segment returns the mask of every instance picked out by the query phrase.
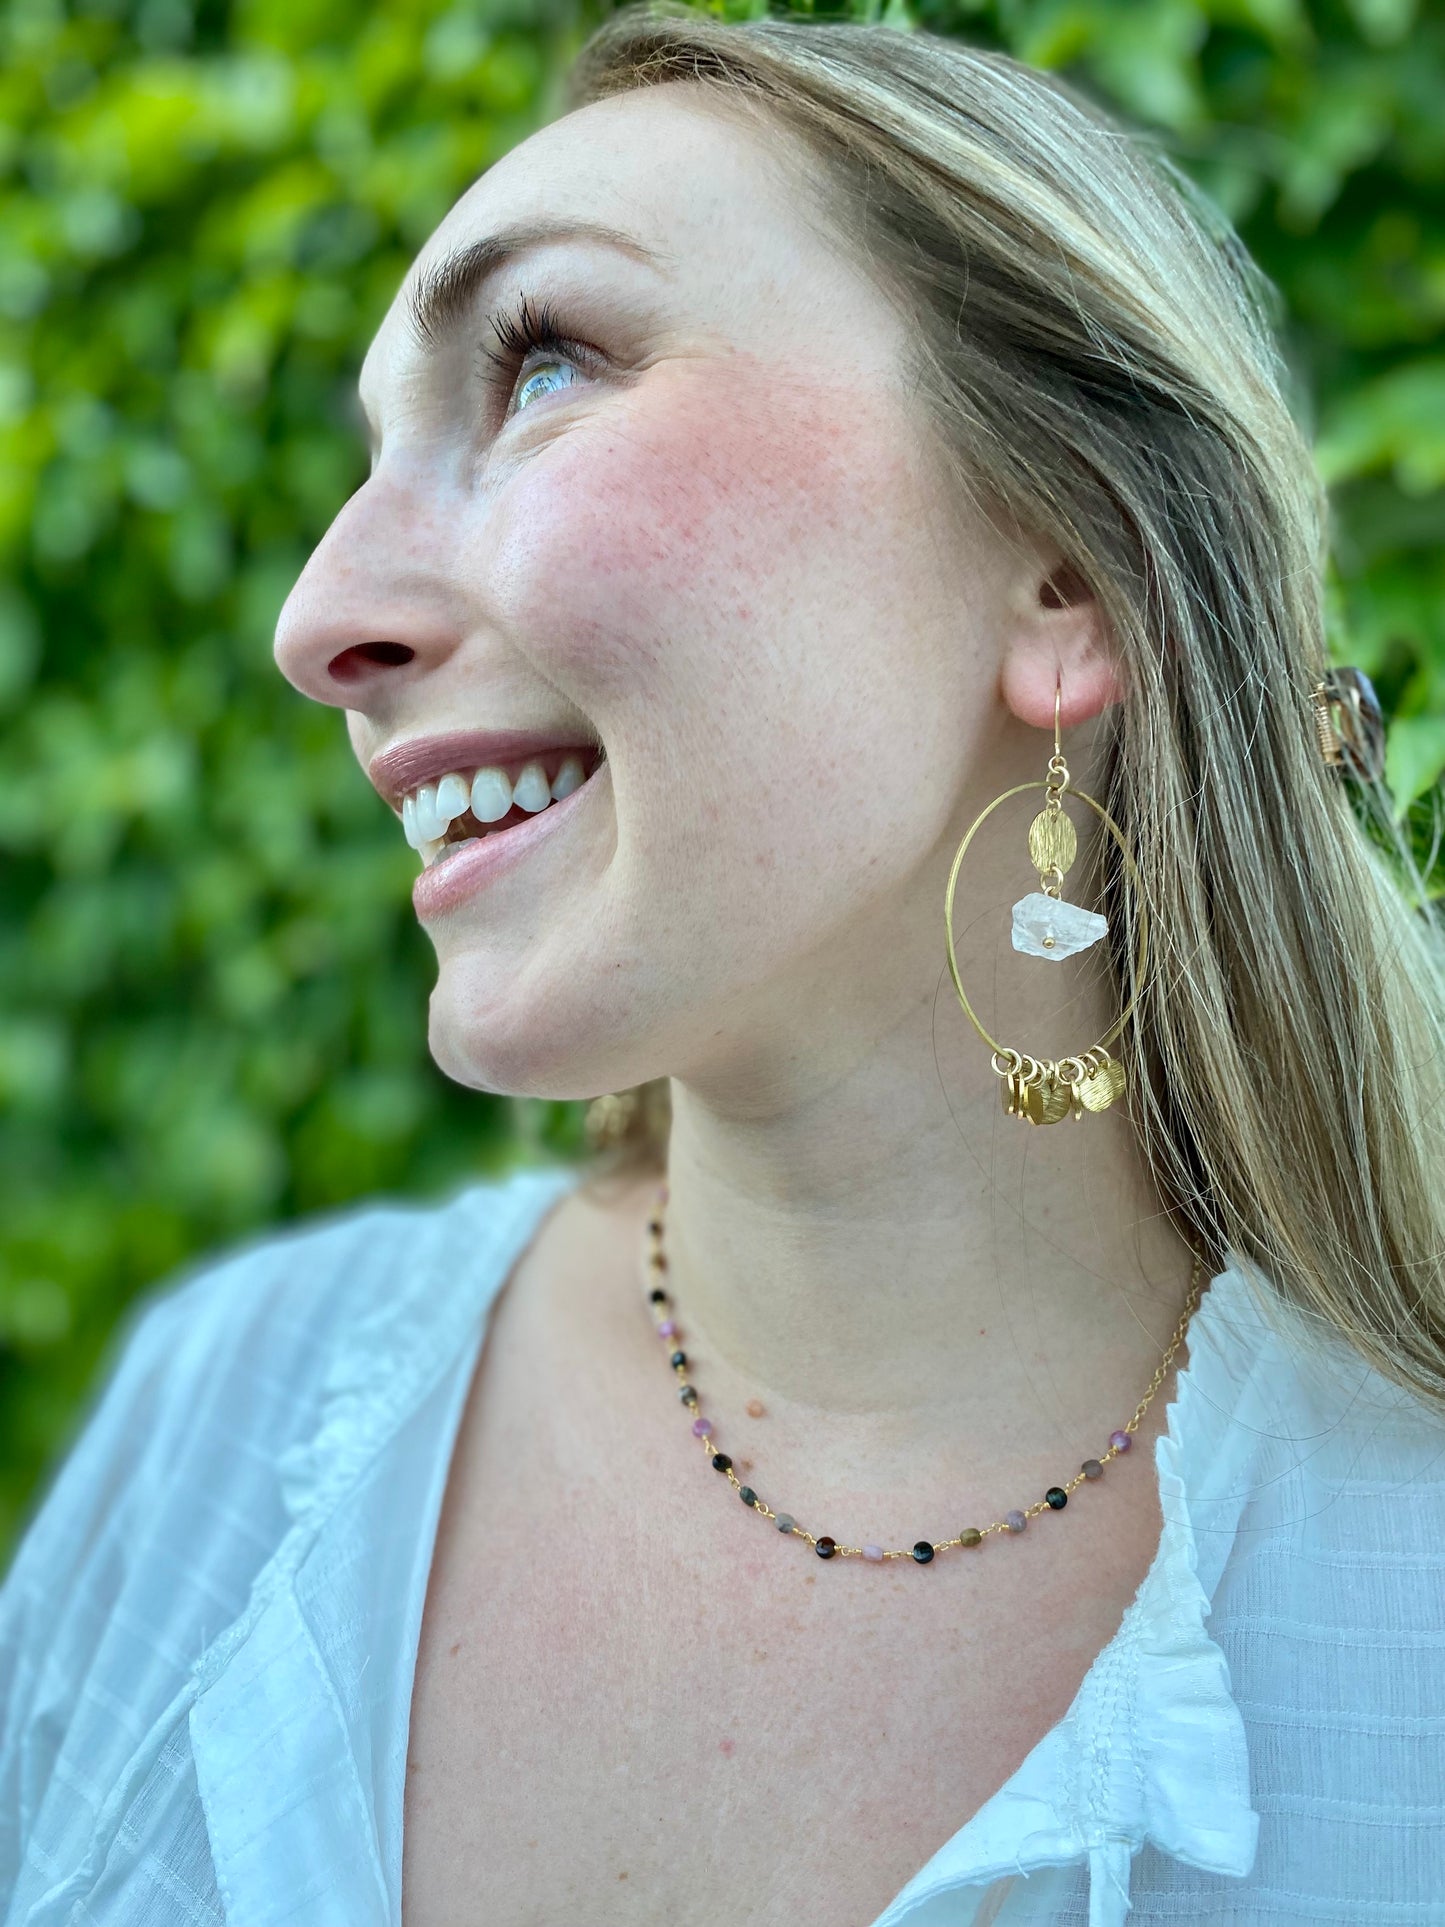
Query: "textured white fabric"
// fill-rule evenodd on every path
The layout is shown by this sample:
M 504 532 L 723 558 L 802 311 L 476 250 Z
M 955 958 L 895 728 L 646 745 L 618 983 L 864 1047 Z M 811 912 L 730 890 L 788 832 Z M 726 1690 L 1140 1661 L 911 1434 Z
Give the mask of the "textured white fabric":
M 0 1595 L 0 1916 L 6 1927 L 399 1927 L 406 1730 L 422 1608 L 449 1456 L 496 1292 L 575 1171 L 525 1170 L 428 1207 L 376 1206 L 268 1238 L 154 1293 L 125 1324 L 84 1427 L 34 1515 Z M 1154 1456 L 1164 1527 L 1152 1568 L 1066 1713 L 1001 1790 L 939 1847 L 872 1927 L 1207 1922 L 1212 1927 L 1445 1922 L 1445 1423 L 1275 1303 L 1233 1258 L 1202 1298 Z M 711 1912 L 732 1926 L 723 1868 Z

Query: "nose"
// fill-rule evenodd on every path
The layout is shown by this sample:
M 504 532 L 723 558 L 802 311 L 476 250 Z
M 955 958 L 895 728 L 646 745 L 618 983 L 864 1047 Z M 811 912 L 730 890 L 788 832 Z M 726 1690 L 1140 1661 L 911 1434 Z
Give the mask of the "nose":
M 393 699 L 402 684 L 435 667 L 455 650 L 461 633 L 457 593 L 446 572 L 447 548 L 434 518 L 398 483 L 377 470 L 343 506 L 309 559 L 278 615 L 273 655 L 283 676 L 304 694 L 321 703 L 367 712 Z

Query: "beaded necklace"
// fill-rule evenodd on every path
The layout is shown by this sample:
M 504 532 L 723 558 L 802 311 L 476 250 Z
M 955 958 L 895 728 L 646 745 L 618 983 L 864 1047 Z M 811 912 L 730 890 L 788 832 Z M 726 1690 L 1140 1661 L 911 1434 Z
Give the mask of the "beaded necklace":
M 1203 1285 L 1204 1254 L 1196 1250 L 1184 1312 L 1145 1395 L 1126 1425 L 1110 1434 L 1108 1448 L 1097 1458 L 1084 1459 L 1079 1472 L 1064 1485 L 1049 1487 L 1043 1498 L 983 1527 L 968 1526 L 945 1542 L 918 1541 L 909 1549 L 886 1549 L 875 1544 L 839 1545 L 831 1535 L 813 1536 L 790 1515 L 774 1513 L 751 1486 L 739 1483 L 730 1455 L 715 1449 L 712 1420 L 697 1413 L 698 1393 L 687 1377 L 689 1359 L 682 1349 L 673 1349 L 668 1360 L 680 1382 L 677 1397 L 694 1412 L 691 1432 L 700 1440 L 713 1468 L 725 1476 L 747 1506 L 774 1522 L 779 1532 L 804 1539 L 821 1558 L 859 1556 L 873 1562 L 908 1558 L 927 1565 L 939 1551 L 978 1547 L 990 1533 L 1022 1534 L 1030 1518 L 1046 1511 L 1063 1509 L 1070 1493 L 1083 1481 L 1099 1480 L 1108 1461 L 1130 1450 L 1133 1435 L 1185 1335 Z M 668 1269 L 663 1244 L 663 1217 L 669 1189 L 664 1182 L 655 1192 L 655 1207 L 647 1221 L 647 1300 L 659 1338 L 675 1343 L 681 1335 L 668 1290 L 654 1281 Z

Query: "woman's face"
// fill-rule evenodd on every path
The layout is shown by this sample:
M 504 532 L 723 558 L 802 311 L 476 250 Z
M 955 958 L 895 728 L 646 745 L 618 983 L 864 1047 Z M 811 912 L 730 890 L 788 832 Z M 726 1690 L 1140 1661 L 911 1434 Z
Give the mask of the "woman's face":
M 275 644 L 281 670 L 310 697 L 345 708 L 354 749 L 390 807 L 450 774 L 441 805 L 465 810 L 478 769 L 555 774 L 568 747 L 605 746 L 597 774 L 535 815 L 516 802 L 490 835 L 475 811 L 452 820 L 463 847 L 420 873 L 416 905 L 439 961 L 429 1020 L 433 1054 L 450 1076 L 483 1089 L 574 1098 L 672 1073 L 760 1103 L 809 1058 L 824 1077 L 843 1068 L 936 987 L 943 955 L 942 890 L 962 808 L 999 736 L 998 631 L 1013 576 L 993 532 L 961 517 L 911 382 L 910 332 L 884 294 L 833 245 L 807 190 L 807 161 L 782 134 L 757 130 L 684 83 L 629 93 L 562 117 L 509 152 L 464 195 L 423 248 L 367 354 L 359 383 L 375 450 L 371 476 L 341 509 L 284 606 Z M 601 224 L 634 244 L 560 233 L 505 256 L 473 291 L 455 281 L 424 342 L 408 322 L 409 302 L 454 251 L 531 224 Z M 523 302 L 570 342 L 510 355 L 488 318 L 513 331 Z M 506 788 L 485 779 L 482 810 L 505 808 Z

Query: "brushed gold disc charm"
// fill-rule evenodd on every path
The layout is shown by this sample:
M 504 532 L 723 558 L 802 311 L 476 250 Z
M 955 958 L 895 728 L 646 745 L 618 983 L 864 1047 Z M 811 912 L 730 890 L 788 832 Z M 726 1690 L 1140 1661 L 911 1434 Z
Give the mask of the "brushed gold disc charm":
M 1124 1094 L 1126 1086 L 1125 1066 L 1109 1056 L 1104 1063 L 1083 1078 L 1078 1087 L 1079 1098 L 1085 1109 L 1096 1113 L 1107 1109 Z
M 1048 1125 L 1069 1116 L 1072 1108 L 1071 1096 L 1067 1085 L 1051 1079 L 1042 1086 L 1041 1109 L 1041 1122 Z
M 1032 1068 L 1030 1061 L 1021 1059 L 1010 1068 L 1000 1072 L 1003 1083 L 1003 1106 L 1006 1114 L 1012 1116 L 1023 1116 L 1027 1114 L 1027 1094 Z
M 1046 1073 L 1042 1077 L 1025 1087 L 1023 1113 L 1033 1125 L 1041 1125 L 1053 1123 L 1069 1115 L 1072 1105 L 1069 1087 Z
M 1028 835 L 1029 859 L 1042 878 L 1053 872 L 1059 881 L 1073 864 L 1077 853 L 1077 837 L 1073 823 L 1061 808 L 1051 809 L 1046 806 L 1031 822 Z

